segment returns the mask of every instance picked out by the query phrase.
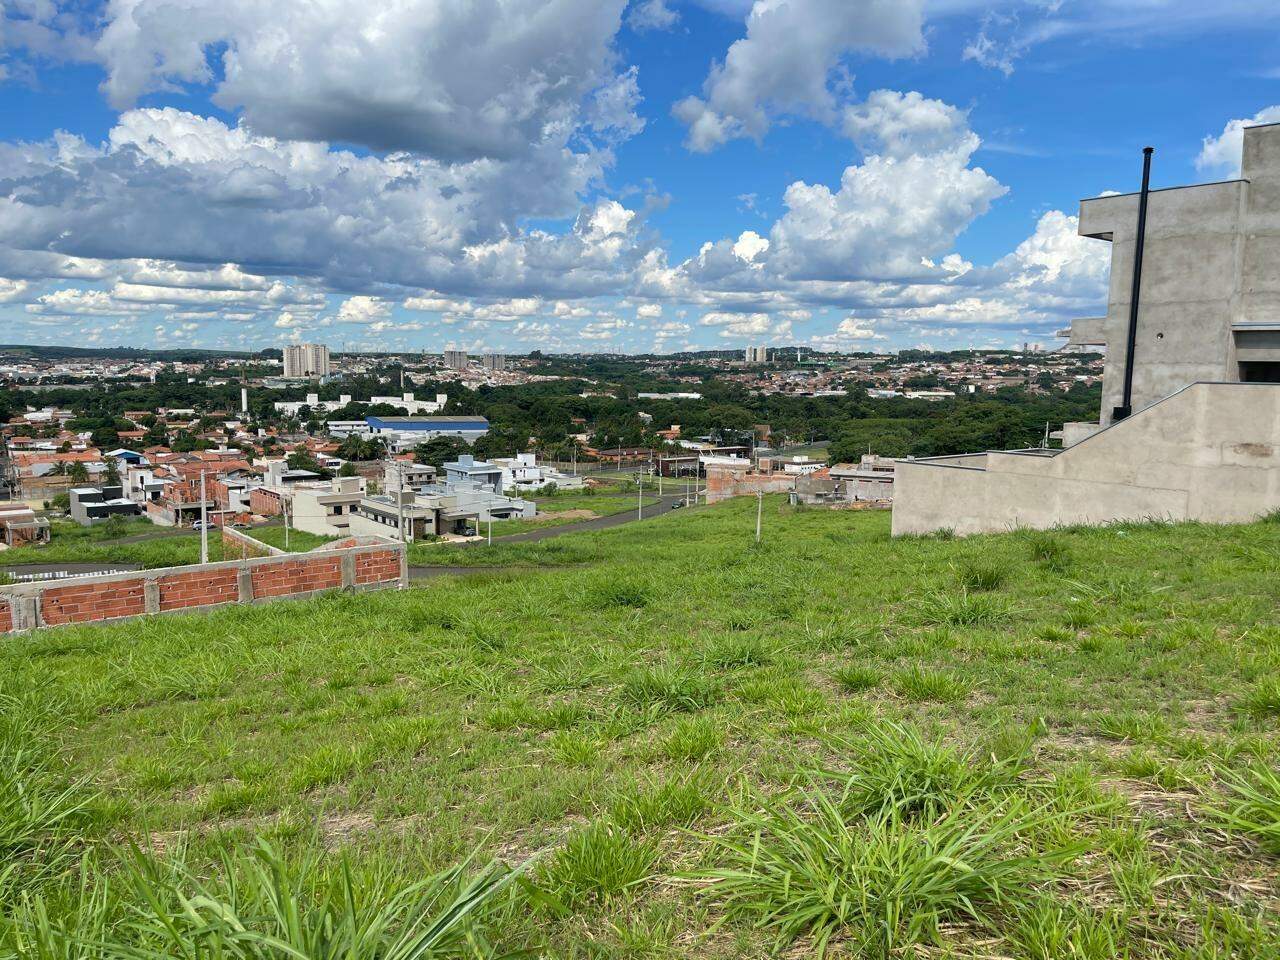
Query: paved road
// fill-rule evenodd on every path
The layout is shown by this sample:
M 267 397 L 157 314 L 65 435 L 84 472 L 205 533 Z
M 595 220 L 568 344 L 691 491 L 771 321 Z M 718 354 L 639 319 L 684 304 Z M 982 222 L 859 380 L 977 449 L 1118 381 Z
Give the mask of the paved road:
M 510 543 L 536 542 L 570 533 L 604 529 L 609 528 L 637 520 L 637 511 L 633 508 L 622 512 L 584 521 L 544 527 L 522 533 L 503 536 L 495 536 L 495 542 Z M 683 493 L 678 495 L 666 495 L 643 507 L 643 518 L 647 519 L 665 514 L 674 509 L 677 502 L 684 499 Z M 486 541 L 476 540 L 459 545 L 463 548 L 486 545 Z M 482 524 L 482 534 L 486 530 Z M 501 527 L 494 527 L 496 532 Z
M 622 513 L 601 517 L 591 520 L 547 527 L 494 539 L 501 543 L 522 543 L 537 542 L 567 534 L 615 527 L 638 519 L 636 511 L 629 510 Z M 489 566 L 454 566 L 434 565 L 430 566 L 410 566 L 409 575 L 412 580 L 427 579 L 447 575 L 461 576 L 489 572 L 532 570 L 543 568 L 531 565 Z M 675 509 L 675 504 L 685 498 L 681 495 L 664 495 L 657 502 L 646 505 L 643 509 L 643 518 L 648 519 L 668 513 Z M 464 544 L 452 546 L 442 546 L 440 550 L 455 550 L 487 545 L 485 541 L 470 541 Z

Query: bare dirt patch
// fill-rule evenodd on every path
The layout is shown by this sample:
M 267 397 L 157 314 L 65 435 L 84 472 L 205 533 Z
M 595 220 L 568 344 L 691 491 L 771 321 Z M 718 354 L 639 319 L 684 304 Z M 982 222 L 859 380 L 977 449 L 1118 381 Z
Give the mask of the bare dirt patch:
M 545 511 L 538 514 L 538 519 L 567 520 L 583 520 L 596 519 L 599 515 L 593 511 L 588 509 L 573 509 L 561 511 Z

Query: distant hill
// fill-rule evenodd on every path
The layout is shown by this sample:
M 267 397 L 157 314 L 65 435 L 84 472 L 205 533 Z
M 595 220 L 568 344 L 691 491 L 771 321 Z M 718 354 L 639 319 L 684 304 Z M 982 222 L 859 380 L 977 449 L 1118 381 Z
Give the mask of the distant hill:
M 119 346 L 102 348 L 88 348 L 61 346 L 0 344 L 0 356 L 23 357 L 48 360 L 97 357 L 142 360 L 162 360 L 173 361 L 206 359 L 214 357 L 251 357 L 261 355 L 260 352 L 225 350 L 211 350 L 191 348 L 167 349 L 149 349 Z

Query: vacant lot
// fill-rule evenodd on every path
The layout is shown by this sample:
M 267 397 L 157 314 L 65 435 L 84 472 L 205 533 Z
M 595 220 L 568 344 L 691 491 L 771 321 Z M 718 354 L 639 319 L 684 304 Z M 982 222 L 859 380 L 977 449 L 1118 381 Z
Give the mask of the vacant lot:
M 145 519 L 135 519 L 124 523 L 112 523 L 83 527 L 71 521 L 55 522 L 51 528 L 51 539 L 48 544 L 18 547 L 0 552 L 0 567 L 22 564 L 91 563 L 136 563 L 148 568 L 154 568 L 200 562 L 200 535 L 189 530 L 156 525 Z M 222 560 L 220 533 L 211 529 L 209 536 L 210 560 Z
M 358 941 L 343 957 L 467 956 L 526 948 L 555 957 L 915 956 L 1196 958 L 1280 955 L 1280 777 L 1275 772 L 1280 714 L 1280 523 L 1222 527 L 1144 525 L 975 538 L 889 541 L 887 514 L 800 511 L 767 499 L 762 547 L 753 547 L 754 499 L 548 542 L 461 551 L 546 569 L 443 579 L 404 593 L 347 596 L 10 638 L 0 643 L 0 848 L 14 867 L 0 879 L 0 943 L 25 956 L 121 956 L 133 945 L 155 956 L 324 957 Z
M 200 562 L 201 534 L 182 528 L 162 527 L 145 520 L 135 520 L 125 525 L 84 527 L 68 522 L 54 524 L 50 544 L 0 551 L 0 568 L 24 564 L 90 563 L 132 563 L 150 569 Z M 336 539 L 290 529 L 288 550 L 292 552 L 308 551 Z M 281 549 L 285 549 L 285 532 L 281 524 L 241 530 L 247 535 Z M 233 551 L 224 556 L 221 533 L 218 529 L 210 529 L 208 537 L 209 561 L 238 558 L 239 554 Z

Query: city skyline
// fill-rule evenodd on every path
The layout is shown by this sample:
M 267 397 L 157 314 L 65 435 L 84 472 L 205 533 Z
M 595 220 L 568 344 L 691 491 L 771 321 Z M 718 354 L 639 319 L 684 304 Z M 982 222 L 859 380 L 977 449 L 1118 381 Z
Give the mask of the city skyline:
M 1280 10 L 1259 0 L 1242 0 L 1213 9 L 1173 0 L 1132 8 L 1115 0 L 1069 3 L 858 0 L 548 0 L 544 4 L 452 5 L 416 0 L 391 10 L 337 2 L 316 17 L 294 2 L 271 7 L 134 0 L 111 5 L 4 7 L 0 17 L 0 100 L 8 119 L 0 197 L 0 317 L 15 342 L 243 349 L 321 341 L 363 350 L 668 352 L 774 344 L 850 350 L 993 348 L 1048 341 L 1074 317 L 1097 314 L 1106 304 L 1108 245 L 1075 236 L 1080 198 L 1135 189 L 1142 145 L 1155 145 L 1155 186 L 1234 177 L 1243 125 L 1280 120 L 1280 67 L 1273 60 Z

